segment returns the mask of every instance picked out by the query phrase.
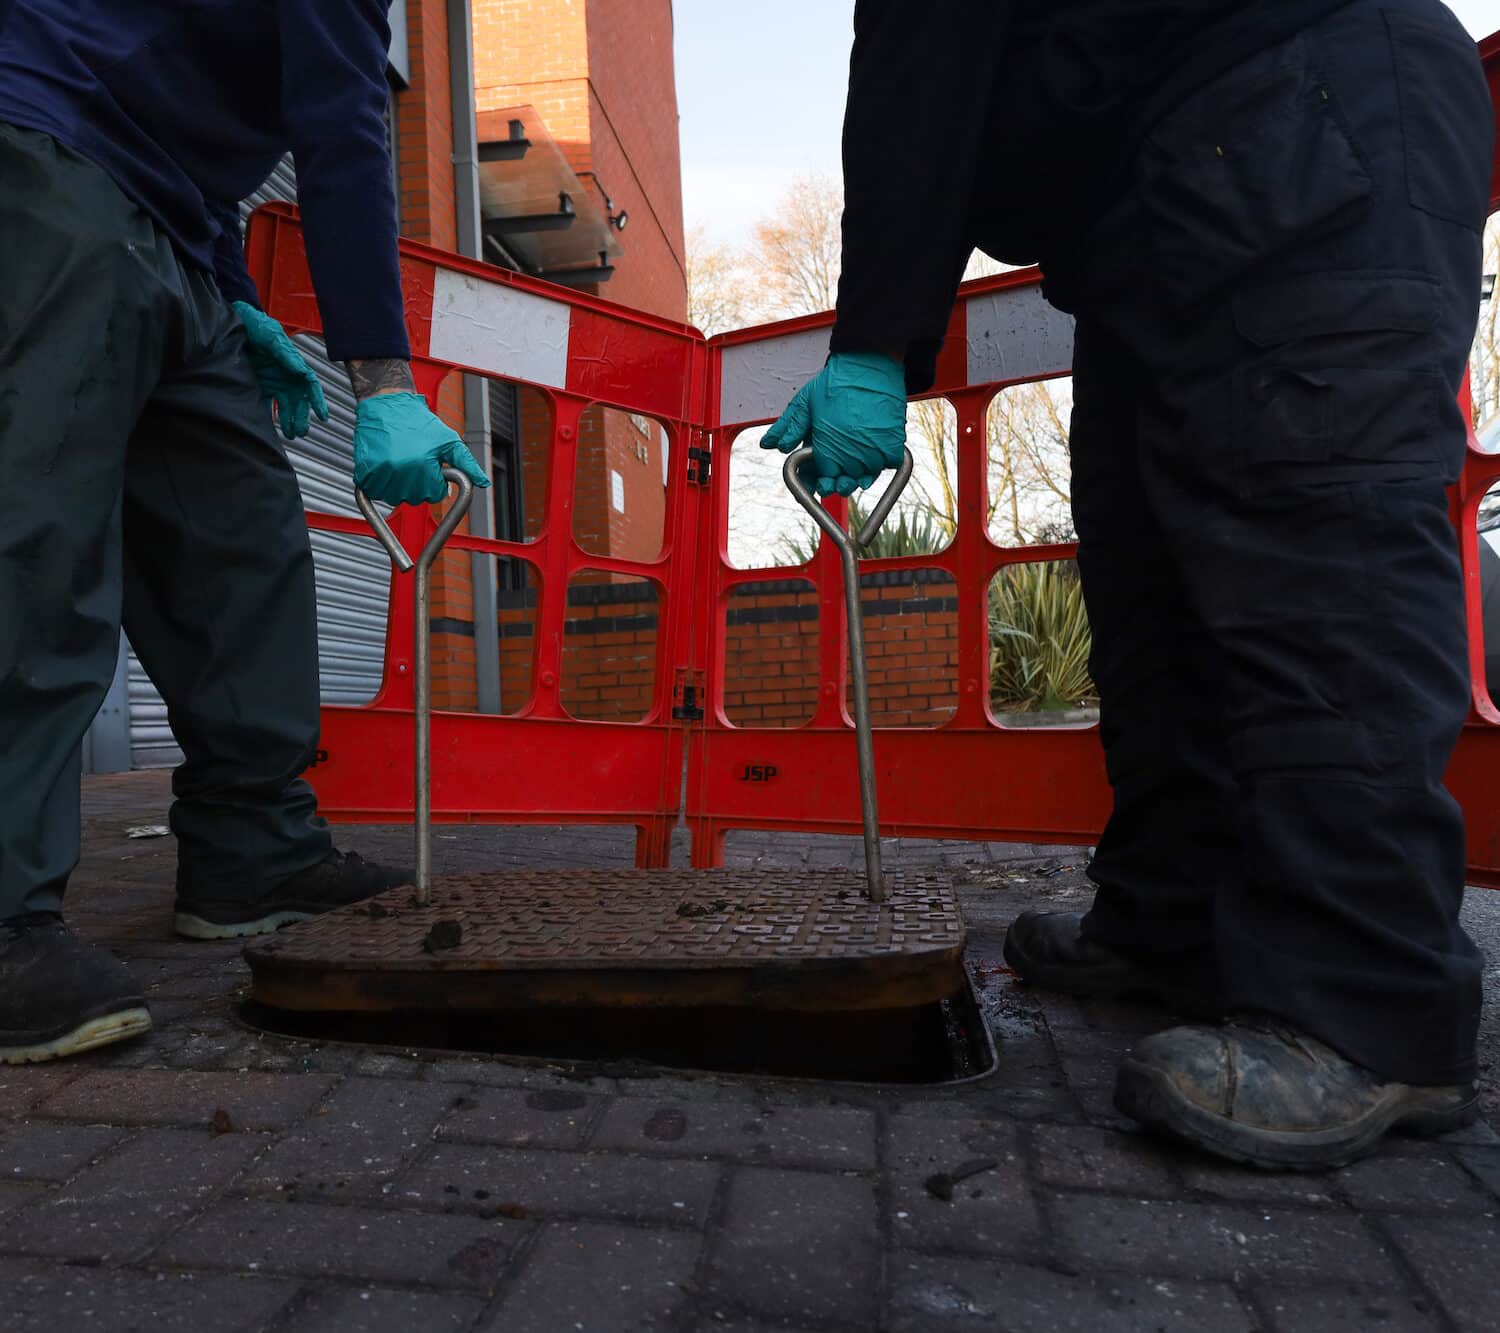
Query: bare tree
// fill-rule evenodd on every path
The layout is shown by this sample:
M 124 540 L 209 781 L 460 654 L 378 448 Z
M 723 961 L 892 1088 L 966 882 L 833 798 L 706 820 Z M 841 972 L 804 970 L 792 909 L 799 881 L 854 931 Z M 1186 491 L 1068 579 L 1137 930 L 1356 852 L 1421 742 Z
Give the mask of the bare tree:
M 1001 392 L 992 402 L 987 420 L 989 530 L 997 539 L 1017 544 L 1071 539 L 1074 535 L 1071 520 L 1069 418 L 1071 410 L 1071 378 L 1017 385 Z
M 761 316 L 745 254 L 731 246 L 711 244 L 700 227 L 691 230 L 686 237 L 686 271 L 689 322 L 709 336 L 757 322 Z
M 815 174 L 797 179 L 780 199 L 773 215 L 755 225 L 749 261 L 769 313 L 777 317 L 790 317 L 830 309 L 835 305 L 841 256 L 841 223 L 843 204 L 841 187 L 827 175 Z
M 1482 271 L 1492 285 L 1488 299 L 1482 301 L 1471 359 L 1471 387 L 1476 423 L 1481 425 L 1500 412 L 1500 276 L 1500 213 L 1490 219 L 1484 235 Z

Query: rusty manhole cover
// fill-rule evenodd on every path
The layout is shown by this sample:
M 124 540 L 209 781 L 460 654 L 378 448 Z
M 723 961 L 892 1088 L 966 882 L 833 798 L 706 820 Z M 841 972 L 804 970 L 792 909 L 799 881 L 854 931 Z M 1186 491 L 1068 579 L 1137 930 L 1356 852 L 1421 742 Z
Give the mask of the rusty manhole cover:
M 405 887 L 280 932 L 246 948 L 256 1003 L 299 1011 L 577 1007 L 726 1005 L 769 1009 L 858 1010 L 911 1007 L 949 997 L 962 986 L 963 925 L 951 882 L 937 874 L 891 874 L 887 902 L 877 905 L 865 898 L 863 876 L 847 871 L 670 870 L 640 871 L 512 871 L 436 879 L 426 908 Z

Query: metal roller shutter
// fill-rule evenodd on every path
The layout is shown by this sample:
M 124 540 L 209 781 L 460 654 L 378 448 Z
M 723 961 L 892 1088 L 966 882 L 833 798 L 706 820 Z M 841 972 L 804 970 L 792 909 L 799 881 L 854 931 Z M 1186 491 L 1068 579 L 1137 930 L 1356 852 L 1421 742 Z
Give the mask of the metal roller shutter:
M 388 559 L 374 541 L 315 531 L 311 535 L 317 586 L 319 663 L 323 703 L 357 704 L 369 701 L 379 687 L 382 670 L 390 568 Z M 331 419 L 325 424 L 314 420 L 311 435 L 287 445 L 306 508 L 359 517 L 352 490 L 352 441 L 356 405 L 343 366 L 328 359 L 321 339 L 299 335 L 295 341 L 321 379 Z M 169 766 L 182 760 L 167 720 L 165 705 L 132 651 L 128 659 L 132 765 L 139 768 Z M 275 199 L 295 201 L 295 177 L 289 157 L 242 207 L 244 217 L 258 204 Z

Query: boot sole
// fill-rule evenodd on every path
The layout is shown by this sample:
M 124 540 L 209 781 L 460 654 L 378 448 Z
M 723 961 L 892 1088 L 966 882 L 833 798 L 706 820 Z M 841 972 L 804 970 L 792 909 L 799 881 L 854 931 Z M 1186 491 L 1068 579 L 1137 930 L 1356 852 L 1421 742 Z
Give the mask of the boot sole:
M 21 1045 L 0 1045 L 0 1064 L 12 1065 L 44 1062 L 77 1054 L 145 1034 L 152 1028 L 152 1021 L 148 1010 L 142 1005 L 88 1020 L 60 1036 L 44 1042 Z
M 1353 1123 L 1334 1130 L 1305 1133 L 1266 1130 L 1242 1125 L 1206 1110 L 1186 1097 L 1161 1069 L 1127 1058 L 1119 1068 L 1114 1095 L 1115 1108 L 1151 1129 L 1165 1132 L 1218 1156 L 1243 1165 L 1272 1170 L 1315 1170 L 1344 1165 L 1370 1152 L 1386 1134 L 1397 1131 L 1418 1137 L 1431 1137 L 1456 1130 L 1474 1122 L 1478 1115 L 1478 1090 L 1457 1105 L 1417 1104 L 1395 1100 L 1377 1107 Z
M 287 909 L 273 912 L 250 921 L 230 923 L 218 923 L 188 912 L 178 911 L 174 918 L 174 930 L 178 935 L 192 940 L 209 941 L 244 938 L 273 932 L 287 925 L 311 919 L 320 913 Z

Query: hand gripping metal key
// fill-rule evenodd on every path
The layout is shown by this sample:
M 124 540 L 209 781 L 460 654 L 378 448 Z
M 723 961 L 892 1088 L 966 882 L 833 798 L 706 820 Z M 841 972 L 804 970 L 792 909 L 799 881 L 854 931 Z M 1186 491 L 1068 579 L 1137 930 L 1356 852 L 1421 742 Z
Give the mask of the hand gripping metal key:
M 417 900 L 424 906 L 429 901 L 431 873 L 430 825 L 431 803 L 430 572 L 433 561 L 468 511 L 474 490 L 468 477 L 453 467 L 442 466 L 443 478 L 458 487 L 457 497 L 414 562 L 383 517 L 360 489 L 355 491 L 357 505 L 389 555 L 398 573 L 415 571 L 414 692 L 415 700 L 415 839 Z
M 860 554 L 872 542 L 910 480 L 914 462 L 912 452 L 907 448 L 897 473 L 858 532 L 851 535 L 824 509 L 799 476 L 799 467 L 813 457 L 812 448 L 800 448 L 787 457 L 783 470 L 784 481 L 795 498 L 836 546 L 841 554 L 848 626 L 850 663 L 869 898 L 878 904 L 887 898 L 881 863 L 876 780 L 869 709 L 868 680 L 858 563 Z

